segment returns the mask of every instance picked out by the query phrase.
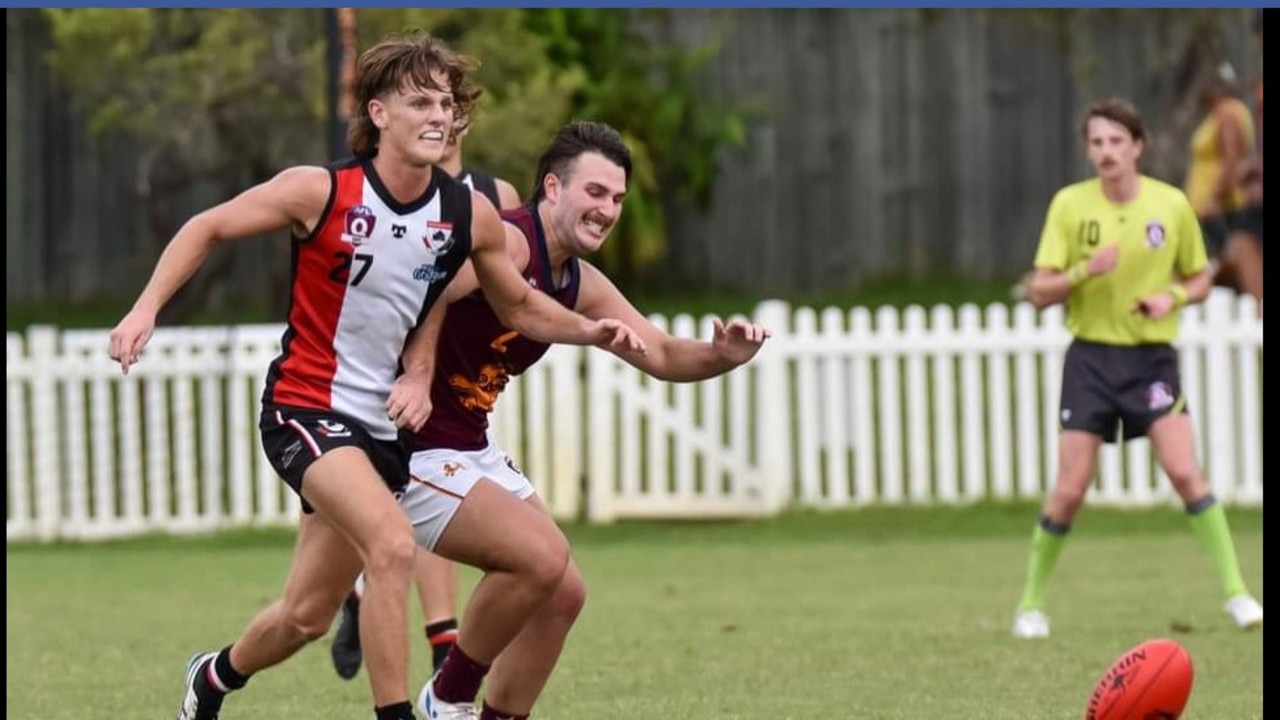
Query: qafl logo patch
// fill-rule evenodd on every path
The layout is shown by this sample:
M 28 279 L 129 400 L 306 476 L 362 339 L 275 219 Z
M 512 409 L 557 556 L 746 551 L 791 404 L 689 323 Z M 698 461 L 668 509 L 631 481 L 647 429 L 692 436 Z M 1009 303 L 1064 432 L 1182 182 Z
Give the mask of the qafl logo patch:
M 364 205 L 357 205 L 345 212 L 343 230 L 341 237 L 342 241 L 357 246 L 369 240 L 377 223 L 377 217 L 371 209 Z
M 1162 223 L 1158 221 L 1151 221 L 1146 226 L 1146 243 L 1149 248 L 1154 249 L 1158 249 L 1164 246 L 1166 238 L 1166 230 Z

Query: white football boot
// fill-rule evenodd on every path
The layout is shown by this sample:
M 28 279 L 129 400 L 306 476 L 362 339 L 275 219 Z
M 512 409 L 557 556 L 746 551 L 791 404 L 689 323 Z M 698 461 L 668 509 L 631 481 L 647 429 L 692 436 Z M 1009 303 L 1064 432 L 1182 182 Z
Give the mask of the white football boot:
M 421 689 L 418 699 L 418 709 L 426 720 L 478 720 L 479 714 L 473 703 L 446 703 L 436 698 L 434 694 L 434 684 L 435 676 L 433 675 Z
M 1250 630 L 1261 627 L 1263 620 L 1263 609 L 1259 602 L 1248 594 L 1242 594 L 1233 597 L 1226 601 L 1224 609 L 1232 618 L 1239 629 Z
M 1039 610 L 1019 610 L 1016 614 L 1012 629 L 1013 637 L 1021 639 L 1040 639 L 1049 638 L 1049 617 Z

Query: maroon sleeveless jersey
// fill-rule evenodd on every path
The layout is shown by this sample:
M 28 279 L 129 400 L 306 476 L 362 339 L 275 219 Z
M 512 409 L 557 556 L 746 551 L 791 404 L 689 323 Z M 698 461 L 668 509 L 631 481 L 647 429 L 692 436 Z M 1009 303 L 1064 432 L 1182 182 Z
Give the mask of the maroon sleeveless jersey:
M 437 347 L 436 367 L 431 392 L 433 407 L 431 417 L 414 438 L 413 450 L 437 449 L 476 450 L 487 446 L 488 416 L 511 376 L 520 374 L 543 356 L 550 345 L 527 338 L 504 326 L 478 291 L 450 305 Z M 535 206 L 522 206 L 502 213 L 503 219 L 520 230 L 529 245 L 529 263 L 522 274 L 532 287 L 547 293 L 566 307 L 573 308 L 576 304 L 581 281 L 577 258 L 568 261 L 559 287 L 554 287 L 544 232 Z

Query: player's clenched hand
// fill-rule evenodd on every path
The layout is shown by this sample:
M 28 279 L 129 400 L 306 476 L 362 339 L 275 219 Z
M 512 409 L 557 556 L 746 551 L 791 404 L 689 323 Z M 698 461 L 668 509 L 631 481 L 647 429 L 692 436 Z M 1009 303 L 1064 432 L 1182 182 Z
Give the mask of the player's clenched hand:
M 432 410 L 430 395 L 431 377 L 406 373 L 397 378 L 393 385 L 386 404 L 389 419 L 398 427 L 416 432 L 424 425 Z
M 736 365 L 740 365 L 750 360 L 758 351 L 765 340 L 771 336 L 771 331 L 756 323 L 740 318 L 732 319 L 727 325 L 719 318 L 713 318 L 714 333 L 712 343 L 720 357 Z
M 1174 309 L 1175 298 L 1168 291 L 1162 291 L 1139 299 L 1135 304 L 1134 311 L 1155 320 L 1161 319 Z
M 127 375 L 130 366 L 137 362 L 143 349 L 152 336 L 155 326 L 155 314 L 147 311 L 135 308 L 126 315 L 110 333 L 109 357 L 120 363 L 123 374 Z
M 647 350 L 644 342 L 633 329 L 616 319 L 605 318 L 593 321 L 593 330 L 598 338 L 595 344 L 599 347 L 615 351 L 627 351 L 645 354 Z
M 1093 276 L 1104 274 L 1113 270 L 1116 266 L 1118 259 L 1118 244 L 1112 243 L 1097 250 L 1093 255 L 1089 257 L 1087 267 L 1089 274 Z

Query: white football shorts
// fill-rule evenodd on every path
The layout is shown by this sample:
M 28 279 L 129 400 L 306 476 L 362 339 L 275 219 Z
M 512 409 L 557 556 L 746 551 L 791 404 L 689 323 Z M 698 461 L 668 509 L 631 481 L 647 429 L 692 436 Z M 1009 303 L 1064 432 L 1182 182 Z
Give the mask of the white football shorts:
M 489 479 L 524 501 L 536 492 L 532 485 L 507 454 L 495 445 L 491 444 L 481 450 L 463 451 L 448 449 L 436 449 L 413 452 L 410 462 L 410 481 L 400 501 L 414 528 L 418 544 L 428 550 L 434 549 L 445 529 L 450 523 L 463 499 L 481 479 Z

